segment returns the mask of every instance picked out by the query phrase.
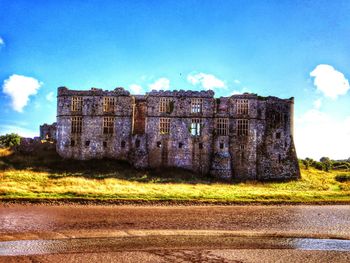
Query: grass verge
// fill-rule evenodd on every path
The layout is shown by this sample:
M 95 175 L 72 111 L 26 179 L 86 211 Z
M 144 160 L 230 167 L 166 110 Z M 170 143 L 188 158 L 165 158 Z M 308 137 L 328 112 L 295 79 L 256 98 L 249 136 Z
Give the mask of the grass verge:
M 158 171 L 144 171 L 136 170 L 128 164 L 112 160 L 78 161 L 63 160 L 56 155 L 55 151 L 43 148 L 39 150 L 34 154 L 25 154 L 15 153 L 7 149 L 0 150 L 0 200 L 40 200 L 44 199 L 57 200 L 100 200 L 109 201 L 113 200 L 138 201 L 192 202 L 227 203 L 338 203 L 350 203 L 350 181 L 336 181 L 340 174 L 347 178 L 349 172 L 343 171 L 329 172 L 321 171 L 311 168 L 301 170 L 302 177 L 299 181 L 281 182 L 258 182 L 254 181 L 232 184 L 215 181 L 208 177 L 202 177 L 187 171 L 173 169 Z

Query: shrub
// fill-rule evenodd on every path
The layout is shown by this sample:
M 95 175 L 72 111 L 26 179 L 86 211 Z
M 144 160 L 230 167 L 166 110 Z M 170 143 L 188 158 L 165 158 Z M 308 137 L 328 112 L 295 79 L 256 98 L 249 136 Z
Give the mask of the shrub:
M 339 182 L 350 182 L 350 174 L 339 174 L 335 176 L 335 180 Z
M 0 136 L 0 145 L 3 147 L 12 147 L 16 146 L 20 144 L 20 138 L 21 138 L 18 134 L 12 133 L 10 134 L 8 134 Z

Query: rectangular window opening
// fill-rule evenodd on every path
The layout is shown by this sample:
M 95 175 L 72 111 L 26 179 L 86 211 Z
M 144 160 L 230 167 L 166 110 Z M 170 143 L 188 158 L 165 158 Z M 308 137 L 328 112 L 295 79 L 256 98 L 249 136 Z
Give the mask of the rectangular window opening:
M 197 118 L 193 118 L 191 121 L 191 126 L 190 128 L 192 137 L 193 136 L 200 136 L 202 131 L 200 130 L 202 130 L 202 126 L 201 119 Z
M 105 141 L 103 141 L 103 147 L 107 148 L 105 147 L 107 147 L 107 142 Z
M 160 118 L 159 129 L 160 134 L 169 134 L 170 130 L 170 118 Z
M 280 139 L 281 138 L 281 134 L 282 133 L 278 132 L 276 134 L 276 139 Z
M 71 146 L 75 146 L 75 140 L 71 140 L 70 143 Z
M 114 97 L 104 97 L 103 100 L 103 112 L 108 112 L 113 113 L 114 111 L 114 110 L 116 103 L 116 98 Z
M 104 117 L 103 120 L 103 134 L 113 134 L 114 132 L 114 121 L 115 121 L 114 117 Z
M 237 135 L 240 136 L 247 136 L 248 134 L 249 124 L 249 120 L 243 119 L 238 119 L 237 122 Z
M 85 141 L 85 146 L 89 146 L 90 145 L 90 141 Z
M 83 98 L 79 96 L 76 96 L 72 97 L 71 107 L 71 111 L 74 112 L 81 112 L 82 110 L 82 106 Z
M 172 103 L 171 98 L 162 98 L 160 99 L 159 108 L 159 112 L 162 113 L 171 113 L 173 105 L 173 101 Z
M 141 140 L 137 139 L 135 141 L 135 147 L 138 148 L 140 147 L 140 141 Z
M 202 111 L 203 99 L 199 98 L 194 98 L 192 99 L 191 100 L 191 113 L 201 113 Z
M 238 99 L 237 102 L 237 114 L 243 114 L 247 115 L 249 110 L 248 101 L 248 99 Z
M 71 133 L 76 134 L 78 134 L 82 133 L 82 117 L 80 116 L 76 116 L 71 118 Z
M 229 122 L 227 118 L 220 118 L 216 119 L 216 134 L 220 136 L 227 136 L 229 132 L 229 126 L 228 124 Z

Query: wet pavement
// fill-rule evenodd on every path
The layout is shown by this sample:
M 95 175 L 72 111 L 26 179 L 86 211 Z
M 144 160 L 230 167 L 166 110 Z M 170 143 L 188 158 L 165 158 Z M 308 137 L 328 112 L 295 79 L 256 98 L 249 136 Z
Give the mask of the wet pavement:
M 58 262 L 63 260 L 69 262 L 139 262 L 140 257 L 145 262 L 301 262 L 331 262 L 323 260 L 333 259 L 332 262 L 350 262 L 350 205 L 328 206 L 195 206 L 142 207 L 130 206 L 92 206 L 74 205 L 60 206 L 38 205 L 8 205 L 2 204 L 0 208 L 0 262 Z M 90 257 L 85 258 L 89 253 Z

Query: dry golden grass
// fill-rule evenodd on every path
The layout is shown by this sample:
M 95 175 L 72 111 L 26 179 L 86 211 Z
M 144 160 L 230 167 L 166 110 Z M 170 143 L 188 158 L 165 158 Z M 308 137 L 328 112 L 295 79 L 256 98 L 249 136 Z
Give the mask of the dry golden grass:
M 205 177 L 200 177 L 186 171 L 174 170 L 158 172 L 150 171 L 138 171 L 125 164 L 118 164 L 114 161 L 108 160 L 89 162 L 77 162 L 63 161 L 52 152 L 48 153 L 44 151 L 42 157 L 39 153 L 35 156 L 15 154 L 8 150 L 0 150 L 1 156 L 0 160 L 5 168 L 0 169 L 0 198 L 72 198 L 105 199 L 177 200 L 235 202 L 333 202 L 350 201 L 350 182 L 337 182 L 334 177 L 339 174 L 346 174 L 350 172 L 340 171 L 325 172 L 310 168 L 309 170 L 301 169 L 302 177 L 299 181 L 281 182 L 250 182 L 229 184 L 217 182 Z

